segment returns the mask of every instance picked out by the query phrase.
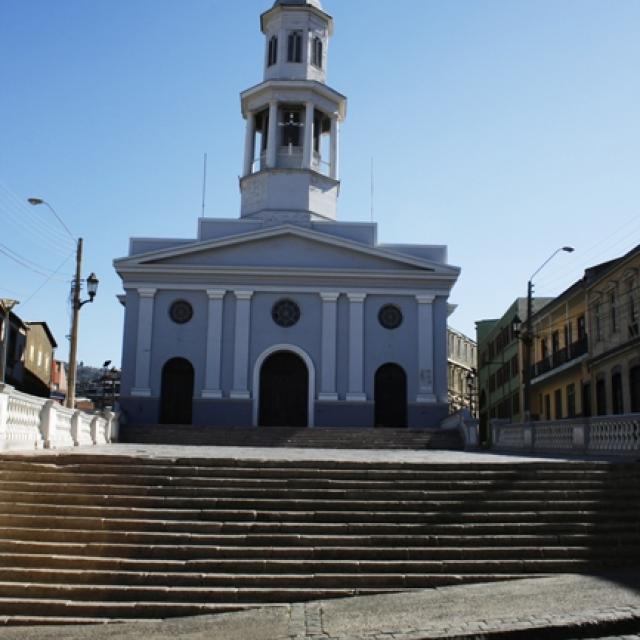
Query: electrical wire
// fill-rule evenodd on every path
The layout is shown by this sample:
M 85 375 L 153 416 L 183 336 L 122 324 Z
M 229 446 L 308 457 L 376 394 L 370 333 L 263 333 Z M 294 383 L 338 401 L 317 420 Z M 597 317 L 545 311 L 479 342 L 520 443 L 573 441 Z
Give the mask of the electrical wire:
M 52 279 L 55 274 L 62 269 L 62 268 L 69 260 L 74 254 L 74 252 L 72 252 L 62 261 L 52 275 L 48 276 L 46 280 L 32 293 L 27 297 L 25 301 L 21 303 L 21 309 L 32 300 Z
M 4 214 L 3 218 L 24 230 L 31 242 L 36 241 L 54 251 L 65 255 L 70 248 L 75 245 L 75 240 L 64 232 L 58 227 L 51 224 L 45 217 L 34 214 L 33 207 L 22 202 L 4 186 L 5 194 L 0 189 L 0 213 Z M 0 188 L 3 188 L 1 181 Z
M 47 267 L 45 267 L 14 251 L 2 243 L 0 243 L 0 251 L 8 257 L 22 265 L 38 272 L 42 275 L 47 275 L 48 272 L 54 275 L 59 271 L 59 268 L 55 270 Z M 70 273 L 68 277 L 71 277 Z

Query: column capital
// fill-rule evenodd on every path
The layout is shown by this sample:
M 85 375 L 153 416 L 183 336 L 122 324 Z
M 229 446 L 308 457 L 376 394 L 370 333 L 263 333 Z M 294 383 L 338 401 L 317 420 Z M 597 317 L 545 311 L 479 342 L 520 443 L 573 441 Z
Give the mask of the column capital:
M 353 292 L 347 292 L 347 296 L 350 302 L 359 303 L 364 302 L 368 294 L 367 293 Z
M 218 300 L 223 299 L 226 293 L 226 290 L 220 290 L 206 289 L 207 295 L 210 300 Z
M 418 303 L 419 304 L 432 304 L 434 301 L 436 296 L 433 294 L 420 294 L 415 296 Z
M 139 288 L 138 287 L 137 292 L 140 298 L 153 298 L 158 290 L 155 288 Z
M 254 292 L 252 291 L 235 291 L 233 292 L 237 300 L 250 300 L 252 297 Z
M 324 302 L 336 302 L 340 295 L 340 293 L 338 292 L 320 292 L 320 294 L 319 294 L 321 298 Z

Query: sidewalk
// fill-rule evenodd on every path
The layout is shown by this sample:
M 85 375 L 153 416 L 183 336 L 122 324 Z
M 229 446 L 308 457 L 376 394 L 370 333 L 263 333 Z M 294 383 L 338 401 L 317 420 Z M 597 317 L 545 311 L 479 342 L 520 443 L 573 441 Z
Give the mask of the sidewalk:
M 0 629 L 0 640 L 117 640 L 308 640 L 431 640 L 449 638 L 483 639 L 506 638 L 512 632 L 514 638 L 577 638 L 586 625 L 598 625 L 602 630 L 602 637 L 626 633 L 640 633 L 640 567 L 599 577 L 568 574 L 509 582 L 441 588 L 424 591 L 316 602 L 260 609 L 216 616 L 127 623 L 93 627 L 17 627 Z

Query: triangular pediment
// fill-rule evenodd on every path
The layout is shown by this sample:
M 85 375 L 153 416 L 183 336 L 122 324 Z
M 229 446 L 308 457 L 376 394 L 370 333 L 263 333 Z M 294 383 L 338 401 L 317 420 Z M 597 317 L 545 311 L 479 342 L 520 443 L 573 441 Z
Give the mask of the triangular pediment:
M 205 242 L 197 242 L 116 261 L 116 266 L 122 268 L 137 266 L 220 268 L 328 270 L 415 271 L 422 272 L 457 273 L 457 269 L 446 265 L 429 262 L 393 251 L 371 247 L 352 241 L 292 225 L 283 225 L 277 227 Z

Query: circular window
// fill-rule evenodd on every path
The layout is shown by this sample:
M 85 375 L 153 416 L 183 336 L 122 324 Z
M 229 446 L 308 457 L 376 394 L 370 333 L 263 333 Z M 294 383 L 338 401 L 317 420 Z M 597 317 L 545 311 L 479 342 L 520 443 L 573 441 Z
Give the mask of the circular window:
M 170 308 L 169 315 L 173 321 L 179 324 L 184 324 L 190 321 L 193 316 L 193 309 L 190 303 L 184 300 L 178 300 L 173 303 Z
M 290 327 L 296 324 L 300 317 L 300 308 L 296 303 L 288 299 L 284 299 L 275 303 L 272 308 L 272 317 L 275 323 L 282 327 Z
M 378 320 L 383 327 L 387 329 L 394 329 L 400 326 L 403 320 L 402 312 L 397 306 L 389 304 L 383 306 L 380 310 L 378 316 Z

